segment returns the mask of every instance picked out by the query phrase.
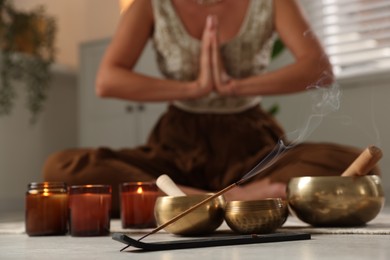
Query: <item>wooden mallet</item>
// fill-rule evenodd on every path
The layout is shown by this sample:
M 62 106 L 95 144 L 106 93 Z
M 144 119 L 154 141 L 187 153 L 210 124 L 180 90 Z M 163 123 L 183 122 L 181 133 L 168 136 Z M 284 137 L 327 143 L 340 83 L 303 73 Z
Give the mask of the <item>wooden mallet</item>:
M 341 176 L 362 176 L 366 175 L 374 168 L 377 163 L 382 157 L 382 153 L 381 149 L 375 146 L 369 146 L 355 159 L 347 169 L 343 172 Z

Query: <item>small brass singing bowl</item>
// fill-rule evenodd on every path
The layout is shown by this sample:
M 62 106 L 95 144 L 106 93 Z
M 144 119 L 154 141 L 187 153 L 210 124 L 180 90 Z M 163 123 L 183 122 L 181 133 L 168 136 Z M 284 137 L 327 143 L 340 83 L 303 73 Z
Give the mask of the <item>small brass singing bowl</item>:
M 385 199 L 380 177 L 372 175 L 367 176 L 349 177 L 334 176 L 314 177 L 299 177 L 291 179 L 287 186 L 287 195 L 290 212 L 302 221 L 314 226 L 340 227 L 357 226 L 362 226 L 376 217 L 382 209 L 384 205 Z
M 207 235 L 212 233 L 223 223 L 224 217 L 224 213 L 225 201 L 223 197 L 219 196 L 208 202 L 169 225 L 164 228 L 164 230 L 175 235 L 188 236 Z M 154 212 L 157 224 L 160 225 L 164 224 L 181 213 L 200 202 L 211 196 L 213 194 L 201 194 L 199 195 L 177 196 L 179 197 L 171 196 L 163 196 L 158 198 L 155 205 Z
M 241 234 L 262 234 L 271 233 L 283 225 L 287 218 L 288 214 L 287 202 L 279 198 L 275 198 L 273 199 L 247 201 L 233 201 L 227 202 L 225 210 L 225 220 L 228 226 L 235 232 Z

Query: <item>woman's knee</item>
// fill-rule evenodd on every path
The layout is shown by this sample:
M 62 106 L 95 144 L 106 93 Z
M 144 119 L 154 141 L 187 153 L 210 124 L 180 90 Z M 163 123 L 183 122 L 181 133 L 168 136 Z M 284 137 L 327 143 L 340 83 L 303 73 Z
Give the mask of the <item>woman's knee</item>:
M 56 152 L 48 156 L 45 161 L 43 165 L 42 173 L 44 181 L 58 181 L 62 178 L 67 175 L 72 174 L 81 168 L 88 164 L 87 152 L 83 149 L 84 150 L 78 149 L 67 149 L 69 150 L 64 150 Z

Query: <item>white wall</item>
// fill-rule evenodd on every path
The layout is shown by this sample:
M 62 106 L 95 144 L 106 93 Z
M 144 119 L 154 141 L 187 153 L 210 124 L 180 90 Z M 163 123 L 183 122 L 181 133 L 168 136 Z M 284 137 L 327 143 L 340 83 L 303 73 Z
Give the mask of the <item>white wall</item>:
M 28 183 L 34 181 L 41 181 L 41 167 L 46 157 L 52 152 L 66 148 L 77 146 L 77 133 L 78 129 L 77 122 L 78 112 L 77 105 L 77 78 L 79 62 L 79 45 L 84 42 L 110 37 L 114 32 L 120 17 L 118 1 L 110 0 L 14 0 L 14 6 L 19 9 L 29 11 L 40 5 L 44 5 L 48 14 L 55 17 L 57 21 L 58 31 L 56 42 L 57 52 L 57 63 L 61 69 L 55 69 L 48 100 L 44 113 L 36 125 L 29 125 L 29 115 L 24 106 L 24 95 L 20 91 L 15 108 L 11 116 L 0 117 L 0 210 L 23 209 L 24 194 Z
M 30 124 L 30 115 L 25 106 L 25 96 L 22 90 L 23 86 L 20 83 L 18 89 L 18 98 L 11 115 L 0 117 L 0 211 L 11 210 L 20 210 L 24 208 L 24 196 L 29 182 L 42 182 L 41 168 L 47 156 L 55 151 L 68 147 L 75 147 L 77 144 L 77 99 L 76 76 L 68 71 L 54 69 L 50 89 L 49 97 L 45 105 L 45 110 L 40 116 L 36 124 Z
M 48 14 L 55 17 L 57 21 L 58 33 L 56 41 L 57 53 L 56 63 L 60 65 L 55 68 L 48 101 L 44 112 L 36 125 L 29 125 L 29 115 L 25 108 L 23 92 L 20 92 L 12 115 L 0 118 L 0 211 L 18 209 L 23 209 L 24 195 L 28 182 L 41 181 L 41 171 L 42 165 L 48 155 L 54 151 L 77 146 L 77 133 L 78 129 L 77 122 L 78 113 L 77 102 L 77 74 L 79 59 L 79 47 L 80 43 L 92 40 L 110 37 L 114 32 L 119 19 L 119 1 L 110 0 L 14 0 L 14 6 L 21 10 L 31 10 L 40 5 L 44 5 Z
M 44 5 L 48 14 L 56 18 L 58 27 L 57 46 L 58 51 L 57 60 L 58 63 L 67 65 L 73 68 L 78 68 L 78 47 L 81 42 L 105 38 L 113 35 L 120 17 L 119 5 L 119 1 L 115 0 L 14 0 L 15 7 L 22 10 L 30 10 L 40 5 Z

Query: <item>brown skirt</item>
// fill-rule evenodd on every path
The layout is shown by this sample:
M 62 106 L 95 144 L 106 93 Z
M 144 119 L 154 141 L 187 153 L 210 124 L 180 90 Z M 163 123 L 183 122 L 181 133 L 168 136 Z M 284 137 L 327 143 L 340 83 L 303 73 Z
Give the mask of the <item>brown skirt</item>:
M 153 130 L 146 145 L 135 148 L 115 150 L 108 148 L 74 149 L 62 151 L 50 156 L 45 164 L 43 173 L 45 181 L 63 181 L 71 185 L 78 184 L 111 184 L 113 188 L 113 211 L 118 210 L 118 188 L 120 183 L 132 181 L 147 181 L 154 180 L 161 174 L 168 174 L 176 183 L 209 191 L 218 191 L 239 180 L 273 150 L 278 143 L 283 139 L 284 133 L 273 117 L 264 112 L 259 106 L 237 114 L 208 114 L 188 113 L 170 105 L 168 110 L 161 118 Z M 289 149 L 269 167 L 249 180 L 269 177 L 271 181 L 287 183 L 293 176 L 311 176 L 340 175 L 360 153 L 358 149 L 330 143 L 301 143 Z

